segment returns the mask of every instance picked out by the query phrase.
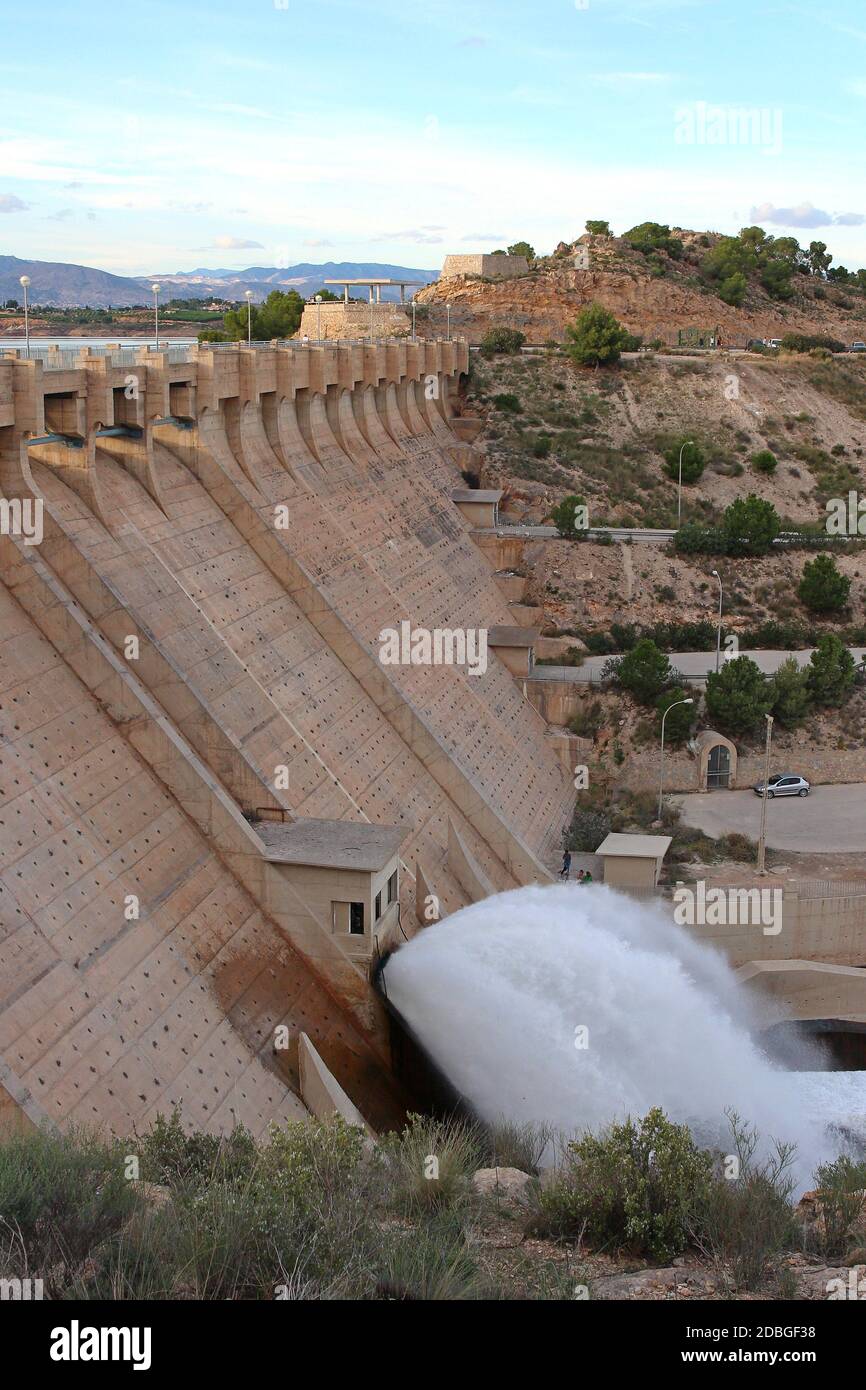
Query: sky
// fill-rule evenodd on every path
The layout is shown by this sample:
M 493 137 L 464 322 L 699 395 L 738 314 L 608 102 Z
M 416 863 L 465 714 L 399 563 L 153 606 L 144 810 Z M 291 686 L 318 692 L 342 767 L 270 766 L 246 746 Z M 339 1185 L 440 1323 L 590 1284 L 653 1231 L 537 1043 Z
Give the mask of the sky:
M 866 6 L 862 0 L 764 4 L 757 0 L 223 0 L 141 3 L 0 0 L 0 254 L 84 264 L 133 275 L 336 260 L 376 260 L 437 270 L 448 252 L 490 251 L 525 238 L 542 254 L 582 233 L 586 218 L 606 218 L 617 233 L 645 220 L 729 233 L 755 222 L 776 234 L 826 241 L 838 264 L 866 266 Z

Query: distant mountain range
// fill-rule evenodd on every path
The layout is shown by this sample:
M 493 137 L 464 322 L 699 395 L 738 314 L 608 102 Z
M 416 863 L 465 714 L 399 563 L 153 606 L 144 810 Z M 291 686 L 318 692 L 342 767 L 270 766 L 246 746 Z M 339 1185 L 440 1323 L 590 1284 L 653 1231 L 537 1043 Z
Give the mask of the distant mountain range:
M 204 299 L 242 299 L 246 290 L 251 290 L 255 302 L 262 300 L 274 289 L 294 289 L 305 298 L 319 290 L 326 279 L 347 278 L 386 278 L 416 280 L 429 284 L 438 278 L 439 272 L 380 263 L 331 262 L 322 264 L 303 263 L 286 267 L 251 267 L 240 271 L 202 268 L 172 274 L 158 273 L 145 277 L 122 277 L 99 270 L 74 264 L 24 260 L 13 256 L 0 256 L 0 303 L 11 298 L 22 302 L 21 274 L 30 276 L 29 299 L 32 304 L 54 307 L 88 306 L 92 308 L 126 307 L 152 303 L 151 284 L 158 281 L 164 288 L 162 303 L 173 297 Z M 383 298 L 399 299 L 399 291 L 384 290 Z
M 305 298 L 319 290 L 326 279 L 351 278 L 384 278 L 417 280 L 426 285 L 436 280 L 440 272 L 381 263 L 328 262 L 323 264 L 303 263 L 285 267 L 252 267 L 242 270 L 214 270 L 205 268 L 168 275 L 158 273 L 141 282 L 146 285 L 155 281 L 171 285 L 173 295 L 187 297 L 208 297 L 213 295 L 240 300 L 248 288 L 252 291 L 255 300 L 262 299 L 274 289 L 294 289 Z M 383 297 L 399 299 L 399 290 L 384 290 Z
M 143 282 L 80 265 L 20 259 L 13 256 L 0 256 L 0 303 L 12 298 L 23 303 L 23 292 L 19 282 L 22 275 L 28 275 L 32 281 L 27 294 L 31 303 L 55 307 L 71 307 L 87 305 L 94 308 L 120 307 L 148 303 L 150 296 L 144 292 Z

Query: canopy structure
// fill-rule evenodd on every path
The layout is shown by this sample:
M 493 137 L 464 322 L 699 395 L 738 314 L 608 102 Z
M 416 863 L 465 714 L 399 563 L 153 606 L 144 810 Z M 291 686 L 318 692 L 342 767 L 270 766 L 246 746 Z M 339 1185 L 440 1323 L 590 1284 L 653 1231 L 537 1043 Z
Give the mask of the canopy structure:
M 325 279 L 325 285 L 342 285 L 344 292 L 344 302 L 349 303 L 349 287 L 359 287 L 368 288 L 370 303 L 374 302 L 374 288 L 375 290 L 375 302 L 380 304 L 382 287 L 400 287 L 400 303 L 405 303 L 405 290 L 407 286 L 416 287 L 423 287 L 426 282 L 421 281 L 381 278 L 339 279 Z

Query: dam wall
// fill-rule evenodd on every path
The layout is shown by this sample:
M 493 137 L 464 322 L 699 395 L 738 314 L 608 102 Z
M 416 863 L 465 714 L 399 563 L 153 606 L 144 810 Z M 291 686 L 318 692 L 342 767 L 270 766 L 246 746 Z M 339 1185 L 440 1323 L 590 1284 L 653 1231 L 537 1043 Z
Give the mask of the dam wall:
M 467 454 L 448 422 L 469 351 L 461 342 L 294 345 L 54 354 L 51 363 L 0 357 L 0 500 L 40 505 L 42 539 L 0 534 L 0 1094 L 24 1115 L 62 1124 L 83 1120 L 127 1132 L 181 1101 L 186 1121 L 219 1131 L 239 1118 L 253 1130 L 306 1111 L 299 1092 L 298 1039 L 305 1032 L 342 1089 L 375 1129 L 387 1125 L 405 1101 L 390 1075 L 389 1041 L 367 967 L 391 936 L 413 934 L 428 902 L 443 916 L 484 892 L 547 879 L 572 807 L 572 783 L 542 720 L 492 650 L 481 667 L 384 663 L 380 634 L 389 629 L 479 631 L 509 623 L 508 605 L 451 498 Z M 304 895 L 297 843 L 336 844 L 332 913 Z M 357 941 L 344 936 L 343 886 L 369 876 L 376 902 Z M 385 829 L 400 849 L 393 868 L 369 860 Z M 263 816 L 285 825 L 285 853 L 255 829 Z

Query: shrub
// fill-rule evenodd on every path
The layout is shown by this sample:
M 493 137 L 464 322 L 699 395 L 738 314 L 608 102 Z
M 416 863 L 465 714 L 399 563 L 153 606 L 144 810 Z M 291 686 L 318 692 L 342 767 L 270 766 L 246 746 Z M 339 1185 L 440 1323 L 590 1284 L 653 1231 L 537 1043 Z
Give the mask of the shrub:
M 199 1132 L 187 1133 L 183 1128 L 181 1109 L 175 1108 L 169 1118 L 158 1114 L 151 1128 L 140 1141 L 139 1148 L 143 1178 L 159 1184 L 188 1184 L 202 1186 L 212 1181 L 228 1180 L 245 1175 L 257 1159 L 257 1148 L 252 1135 L 242 1126 L 237 1126 L 226 1138 Z
M 459 1207 L 472 1198 L 471 1174 L 483 1163 L 484 1139 L 483 1130 L 456 1118 L 440 1121 L 413 1113 L 400 1136 L 386 1136 L 383 1145 L 389 1158 L 393 1203 L 398 1210 L 406 1214 L 415 1214 Z
M 688 1220 L 695 1202 L 702 1199 L 711 1180 L 712 1156 L 696 1146 L 687 1127 L 674 1124 L 656 1107 L 637 1123 L 629 1117 L 622 1123 L 612 1125 L 596 1136 L 588 1133 L 568 1146 L 568 1161 L 553 1183 L 538 1191 L 536 1227 L 557 1237 L 584 1236 L 594 1248 L 622 1248 L 665 1262 L 684 1251 L 688 1241 Z
M 718 528 L 704 527 L 694 522 L 687 522 L 678 529 L 673 540 L 674 548 L 678 554 L 725 554 L 727 550 L 727 541 L 722 531 Z
M 692 484 L 700 478 L 704 470 L 706 461 L 703 452 L 698 444 L 692 440 L 678 440 L 665 450 L 666 471 L 669 477 L 678 483 L 680 475 L 680 454 L 682 450 L 682 480 L 684 484 Z
M 754 661 L 744 655 L 724 662 L 718 673 L 712 673 L 707 677 L 706 700 L 708 714 L 723 732 L 742 734 L 753 731 L 771 709 L 773 695 L 772 688 Z
M 833 558 L 826 554 L 820 554 L 813 560 L 805 564 L 802 577 L 798 589 L 798 596 L 807 608 L 814 612 L 821 613 L 837 612 L 846 606 L 852 581 L 840 573 Z
M 604 721 L 603 705 L 597 700 L 584 707 L 580 708 L 568 722 L 568 727 L 573 734 L 593 740 Z
M 694 1206 L 690 1229 L 694 1241 L 704 1253 L 725 1266 L 735 1289 L 756 1289 L 767 1276 L 775 1259 L 794 1242 L 795 1230 L 791 1199 L 794 1183 L 789 1171 L 794 1155 L 793 1147 L 776 1142 L 769 1157 L 762 1162 L 755 1161 L 758 1136 L 732 1113 L 730 1120 L 734 1138 L 733 1155 L 737 1161 L 738 1176 L 729 1178 L 720 1174 L 715 1181 L 706 1186 Z
M 493 404 L 500 410 L 505 412 L 517 414 L 522 413 L 523 409 L 522 405 L 518 397 L 512 393 L 501 393 L 493 396 Z
M 792 333 L 783 336 L 781 346 L 784 351 L 799 353 L 809 353 L 816 349 L 821 349 L 830 353 L 845 351 L 845 344 L 827 335 L 813 334 L 800 334 Z
M 819 1229 L 821 1253 L 829 1258 L 845 1257 L 856 1224 L 864 1213 L 864 1191 L 866 1187 L 866 1162 L 857 1162 L 843 1155 L 833 1162 L 820 1165 L 815 1172 L 817 1206 L 820 1219 Z
M 840 706 L 848 697 L 855 681 L 855 664 L 853 656 L 838 636 L 831 633 L 822 636 L 811 656 L 807 674 L 807 683 L 810 694 L 817 704 L 827 706 Z
M 568 846 L 575 852 L 594 853 L 598 847 L 610 832 L 611 826 L 610 820 L 605 812 L 586 807 L 575 810 L 567 838 Z
M 489 357 L 499 354 L 505 354 L 512 355 L 520 351 L 526 341 L 524 333 L 508 327 L 500 326 L 489 330 L 484 336 L 480 345 L 482 356 Z
M 92 1250 L 116 1234 L 142 1202 L 133 1184 L 126 1179 L 122 1151 L 115 1141 L 108 1142 L 82 1129 L 61 1137 L 45 1131 L 9 1139 L 0 1144 L 0 1213 L 4 1238 L 14 1233 L 9 1260 L 16 1273 L 44 1276 L 51 1297 L 57 1297 L 74 1277 Z
M 578 365 L 589 366 L 609 365 L 617 362 L 628 341 L 628 332 L 617 320 L 611 311 L 596 302 L 585 307 L 579 314 L 574 324 L 567 327 L 565 350 L 569 357 Z
M 777 465 L 777 460 L 775 455 L 770 450 L 766 449 L 752 454 L 750 460 L 752 467 L 758 471 L 769 475 L 775 472 Z
M 487 1151 L 486 1157 L 492 1167 L 513 1167 L 532 1175 L 539 1174 L 542 1157 L 553 1139 L 553 1130 L 546 1125 L 512 1122 L 504 1117 L 485 1127 Z

